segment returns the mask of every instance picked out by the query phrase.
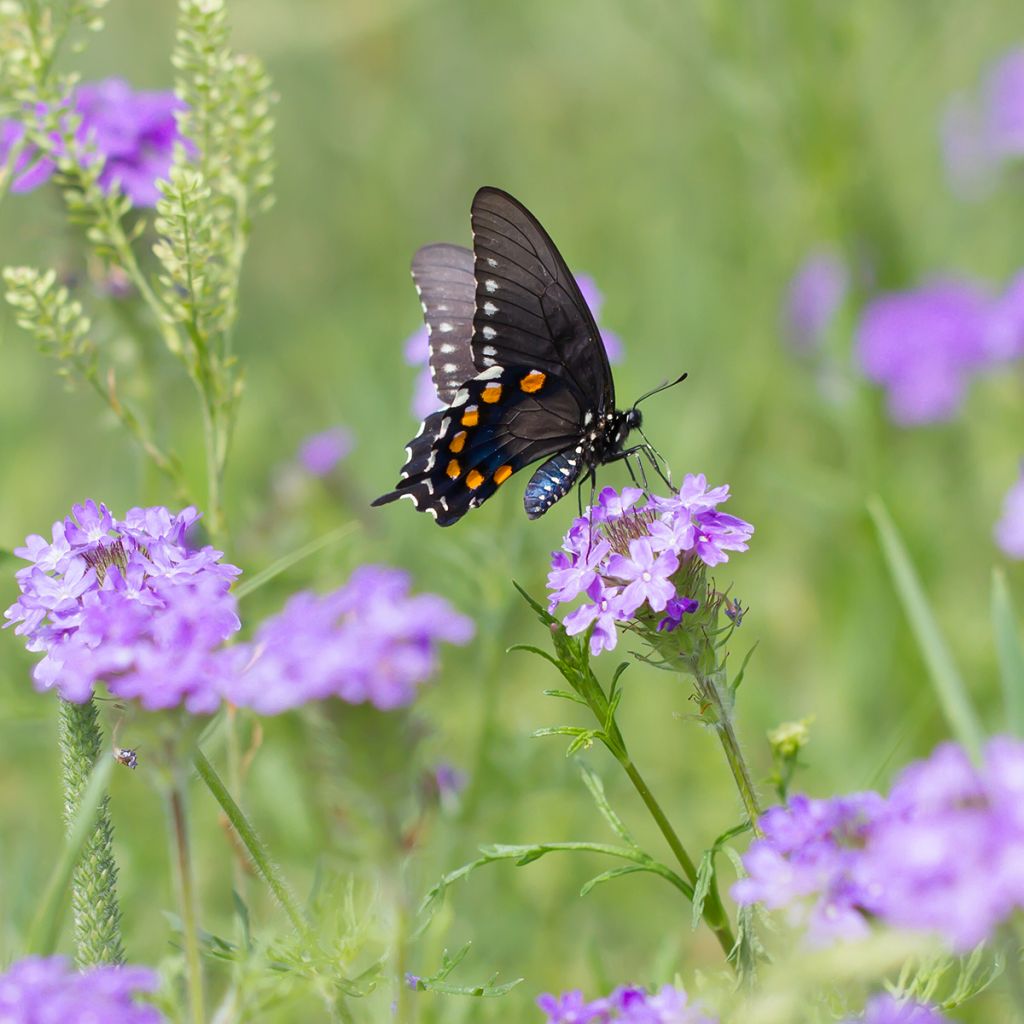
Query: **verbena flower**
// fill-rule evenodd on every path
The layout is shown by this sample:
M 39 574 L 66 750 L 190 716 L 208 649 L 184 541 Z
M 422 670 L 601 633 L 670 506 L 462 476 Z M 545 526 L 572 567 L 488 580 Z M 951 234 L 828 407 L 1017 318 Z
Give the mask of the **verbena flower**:
M 280 613 L 267 619 L 258 629 L 252 641 L 235 646 L 226 652 L 225 693 L 234 704 L 250 707 L 263 714 L 275 714 L 313 700 L 335 696 L 350 703 L 368 702 L 383 710 L 411 703 L 419 687 L 437 672 L 438 646 L 441 641 L 464 645 L 473 634 L 473 622 L 454 611 L 444 599 L 431 593 L 411 595 L 409 575 L 399 570 L 370 565 L 357 569 L 346 585 L 324 596 L 305 591 L 292 597 Z
M 352 449 L 353 443 L 351 432 L 344 427 L 338 426 L 307 437 L 301 444 L 298 451 L 298 461 L 307 472 L 314 476 L 323 477 L 330 475 L 339 462 L 347 456 Z
M 439 407 L 439 400 L 429 368 L 429 337 L 425 325 L 412 333 L 406 340 L 403 347 L 404 356 L 407 364 L 420 368 L 416 378 L 411 406 L 413 414 L 423 420 Z M 597 322 L 604 299 L 590 275 L 578 274 L 576 280 L 584 297 Z M 623 357 L 623 345 L 619 335 L 600 327 L 600 332 L 610 361 L 617 364 Z
M 192 712 L 212 712 L 219 705 L 220 670 L 216 651 L 240 625 L 230 586 L 240 570 L 221 561 L 222 553 L 208 546 L 194 548 L 186 536 L 200 515 L 191 507 L 173 515 L 164 507 L 134 508 L 120 521 L 104 505 L 89 501 L 73 507 L 73 515 L 53 525 L 50 541 L 33 534 L 14 554 L 32 564 L 16 573 L 21 596 L 4 614 L 31 651 L 45 655 L 32 672 L 37 690 L 54 688 L 67 700 L 80 703 L 89 699 L 97 685 L 104 682 L 113 696 L 138 699 L 149 710 L 182 704 Z
M 693 566 L 713 566 L 728 560 L 728 551 L 745 551 L 754 528 L 742 519 L 717 511 L 717 506 L 729 498 L 729 487 L 708 488 L 705 476 L 688 474 L 679 492 L 668 497 L 646 495 L 639 488 L 625 487 L 620 493 L 609 487 L 602 490 L 596 504 L 573 522 L 560 550 L 553 553 L 548 582 L 550 611 L 585 594 L 589 600 L 563 617 L 566 632 L 572 636 L 593 627 L 590 642 L 591 653 L 614 649 L 617 642 L 617 626 L 648 615 L 655 630 L 671 631 L 698 608 L 698 600 L 685 589 L 692 583 Z
M 178 133 L 175 113 L 184 107 L 171 91 L 135 91 L 123 79 L 111 78 L 98 82 L 80 84 L 72 98 L 72 109 L 81 119 L 74 135 L 85 159 L 101 159 L 104 165 L 98 184 L 108 192 L 116 186 L 137 206 L 154 206 L 160 197 L 155 181 L 168 175 L 176 142 L 191 147 Z M 48 181 L 54 170 L 54 164 L 30 146 L 23 151 L 15 164 L 13 191 L 29 191 Z M 6 160 L 12 146 L 23 138 L 25 127 L 18 121 L 6 121 L 0 128 L 0 160 Z
M 794 275 L 787 290 L 784 313 L 786 332 L 794 348 L 801 353 L 811 353 L 820 346 L 827 331 L 845 299 L 849 284 L 849 276 L 845 266 L 836 253 L 827 249 L 819 249 L 812 252 Z
M 160 1024 L 164 1019 L 156 1008 L 138 1003 L 135 996 L 156 990 L 159 983 L 156 973 L 146 968 L 129 966 L 97 966 L 80 973 L 71 968 L 64 956 L 44 957 L 27 957 L 15 962 L 0 977 L 0 1020 L 7 1024 L 97 1024 Z
M 587 1002 L 579 990 L 571 991 L 558 996 L 544 994 L 537 999 L 537 1006 L 547 1015 L 547 1024 L 610 1024 L 615 1021 L 624 1024 L 715 1024 L 715 1019 L 704 1014 L 699 1005 L 690 1002 L 686 992 L 682 988 L 666 985 L 653 994 L 644 989 L 628 986 L 619 987 L 610 996 Z
M 997 522 L 994 529 L 995 540 L 1004 553 L 1013 559 L 1024 559 L 1024 466 L 1017 480 L 1010 488 L 1004 498 L 1001 517 Z
M 883 295 L 870 302 L 864 311 L 857 332 L 857 355 L 863 374 L 886 389 L 889 415 L 897 424 L 908 426 L 950 419 L 960 408 L 971 373 L 992 363 L 992 354 L 988 346 L 989 300 L 979 289 L 966 283 L 949 281 L 930 284 L 912 291 Z
M 963 953 L 990 936 L 997 926 L 1024 903 L 1024 742 L 997 737 L 986 746 L 982 767 L 975 768 L 963 750 L 954 744 L 942 744 L 928 759 L 910 765 L 897 779 L 887 799 L 870 793 L 819 801 L 795 796 L 786 807 L 772 809 L 761 818 L 764 838 L 753 843 L 743 861 L 750 877 L 736 883 L 732 892 L 740 903 L 762 902 L 773 908 L 786 907 L 791 920 L 806 927 L 812 943 L 859 936 L 869 929 L 869 917 L 891 926 L 923 930 L 941 935 L 954 950 Z
M 945 1024 L 949 1019 L 932 1006 L 912 1001 L 898 999 L 888 994 L 881 994 L 872 998 L 868 1003 L 862 1017 L 849 1020 L 844 1024 Z

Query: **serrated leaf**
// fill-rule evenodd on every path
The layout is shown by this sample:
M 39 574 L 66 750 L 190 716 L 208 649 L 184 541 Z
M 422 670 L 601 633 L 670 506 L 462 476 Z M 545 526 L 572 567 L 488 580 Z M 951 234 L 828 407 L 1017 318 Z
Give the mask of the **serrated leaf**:
M 580 769 L 583 780 L 600 812 L 613 831 L 633 848 L 640 849 L 632 835 L 613 809 L 607 799 L 602 781 L 596 773 L 585 764 L 581 762 Z
M 691 925 L 693 930 L 697 929 L 701 921 L 705 902 L 710 891 L 715 872 L 714 859 L 714 849 L 709 849 L 704 851 L 698 866 L 692 905 Z

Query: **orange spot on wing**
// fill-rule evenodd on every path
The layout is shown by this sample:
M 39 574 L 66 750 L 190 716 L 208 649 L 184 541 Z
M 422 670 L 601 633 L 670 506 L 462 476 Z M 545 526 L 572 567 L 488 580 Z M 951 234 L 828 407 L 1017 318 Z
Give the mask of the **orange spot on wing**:
M 455 480 L 460 475 L 461 469 L 457 459 L 452 459 L 448 464 L 446 471 L 447 476 Z
M 461 452 L 465 444 L 467 432 L 464 430 L 457 433 L 452 439 L 449 446 L 450 451 L 457 454 Z
M 508 477 L 512 475 L 512 469 L 510 465 L 505 465 L 498 468 L 493 475 L 494 482 L 499 485 L 503 483 Z
M 487 384 L 481 395 L 483 401 L 490 404 L 498 402 L 501 397 L 502 391 L 502 385 L 497 383 Z
M 529 373 L 521 380 L 520 384 L 521 390 L 528 393 L 532 393 L 541 389 L 546 379 L 546 375 L 543 372 L 534 370 Z
M 479 418 L 478 408 L 475 406 L 469 406 L 465 410 L 461 419 L 461 425 L 465 427 L 473 427 L 478 424 Z
M 471 470 L 466 477 L 466 486 L 473 490 L 479 488 L 484 481 L 483 475 L 476 470 Z

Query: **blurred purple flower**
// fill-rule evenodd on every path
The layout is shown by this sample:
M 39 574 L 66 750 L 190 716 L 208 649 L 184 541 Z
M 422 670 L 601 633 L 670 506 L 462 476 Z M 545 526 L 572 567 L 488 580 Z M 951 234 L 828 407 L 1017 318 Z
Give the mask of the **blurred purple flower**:
M 983 99 L 985 134 L 988 151 L 993 157 L 1003 159 L 1024 156 L 1024 49 L 1019 48 L 1008 52 L 990 68 L 983 85 Z
M 1003 293 L 992 302 L 989 310 L 986 339 L 986 353 L 993 362 L 1010 361 L 1024 356 L 1024 272 L 1020 272 L 1009 283 Z
M 761 902 L 772 909 L 786 907 L 790 920 L 805 927 L 811 943 L 865 934 L 872 919 L 890 926 L 922 930 L 942 936 L 953 950 L 962 954 L 992 935 L 1001 922 L 1024 905 L 1024 742 L 998 736 L 987 744 L 980 769 L 974 766 L 961 748 L 951 743 L 939 746 L 928 759 L 911 764 L 896 781 L 887 800 L 871 793 L 818 801 L 796 796 L 786 808 L 773 808 L 762 817 L 764 838 L 753 843 L 743 861 L 749 876 L 733 885 L 733 894 L 740 903 Z
M 827 249 L 818 249 L 811 253 L 792 278 L 787 293 L 784 318 L 788 336 L 796 351 L 803 354 L 811 353 L 820 346 L 829 327 L 845 299 L 849 284 L 849 276 L 845 266 L 836 253 Z
M 75 971 L 63 956 L 45 958 L 32 956 L 16 961 L 0 977 L 0 1019 L 6 1024 L 97 1024 L 159 1024 L 165 1019 L 155 1007 L 137 1003 L 136 996 L 156 990 L 159 979 L 155 972 L 146 968 L 131 966 L 96 966 L 81 972 Z
M 688 474 L 678 492 L 668 497 L 646 495 L 638 488 L 603 488 L 595 505 L 573 521 L 560 550 L 553 553 L 548 581 L 550 611 L 584 593 L 591 599 L 563 618 L 568 635 L 581 633 L 594 624 L 590 645 L 593 654 L 616 647 L 616 622 L 626 622 L 639 614 L 668 612 L 658 620 L 658 631 L 674 629 L 699 606 L 695 600 L 678 592 L 689 564 L 696 560 L 710 567 L 728 560 L 728 551 L 746 551 L 754 527 L 739 518 L 719 512 L 716 506 L 729 498 L 728 486 L 709 489 L 704 474 Z
M 301 444 L 298 451 L 298 461 L 309 474 L 319 477 L 325 477 L 331 474 L 337 464 L 349 454 L 353 445 L 352 433 L 344 427 L 338 426 L 307 437 Z
M 546 994 L 537 998 L 537 1005 L 547 1016 L 547 1024 L 666 1024 L 715 1024 L 715 1019 L 704 1014 L 699 1005 L 691 1003 L 686 992 L 682 988 L 666 985 L 654 993 L 632 986 L 623 986 L 615 990 L 610 996 L 587 1003 L 580 991 L 576 990 L 557 996 Z
M 966 388 L 969 373 L 987 365 L 991 359 L 988 336 L 989 299 L 973 285 L 953 281 L 933 283 L 913 291 L 883 295 L 869 303 L 862 316 L 857 335 L 857 357 L 865 376 L 886 388 L 889 414 L 898 425 L 909 426 L 949 419 L 957 412 Z
M 435 784 L 442 799 L 458 797 L 466 787 L 468 775 L 447 762 L 441 762 L 434 766 L 433 776 Z
M 912 1001 L 900 1000 L 888 994 L 875 995 L 868 1003 L 863 1017 L 849 1020 L 844 1024 L 945 1024 L 949 1019 L 932 1006 Z
M 993 162 L 986 142 L 979 112 L 973 99 L 963 94 L 957 94 L 951 98 L 941 116 L 939 133 L 941 150 L 948 183 L 954 194 L 963 199 L 979 199 L 988 192 L 992 181 Z
M 1007 556 L 1019 560 L 1024 560 L 1024 464 L 1017 480 L 1010 488 L 1004 498 L 1001 517 L 995 525 L 994 532 L 996 543 Z
M 323 596 L 304 591 L 292 597 L 280 613 L 262 622 L 251 642 L 240 644 L 226 651 L 225 694 L 235 704 L 252 708 L 262 714 L 275 714 L 311 701 L 334 696 L 351 703 L 368 702 L 385 711 L 412 702 L 418 687 L 437 672 L 439 642 L 466 644 L 473 634 L 473 622 L 455 612 L 445 600 L 433 594 L 410 595 L 409 575 L 399 570 L 369 564 L 356 570 L 346 585 Z
M 104 682 L 113 696 L 138 699 L 147 710 L 183 704 L 190 712 L 213 712 L 220 703 L 217 649 L 240 625 L 230 587 L 239 569 L 220 561 L 222 553 L 210 547 L 192 548 L 186 535 L 199 517 L 194 507 L 173 515 L 164 507 L 132 508 L 123 520 L 116 520 L 107 508 L 90 500 L 73 508 L 73 515 L 53 526 L 51 543 L 34 534 L 14 553 L 33 564 L 16 572 L 21 596 L 4 614 L 31 651 L 45 654 L 33 672 L 36 689 L 56 688 L 63 698 L 75 702 L 88 701 L 96 685 Z
M 415 381 L 412 405 L 413 414 L 420 419 L 424 419 L 439 408 L 440 401 L 434 386 L 429 366 L 429 335 L 424 325 L 412 333 L 406 340 L 403 346 L 404 357 L 407 364 L 420 368 Z M 597 289 L 592 277 L 581 273 L 576 279 L 584 298 L 597 321 L 604 298 Z M 623 352 L 622 342 L 618 335 L 601 328 L 600 332 L 610 361 L 614 363 L 621 361 Z
M 160 196 L 155 181 L 168 175 L 175 144 L 181 142 L 191 151 L 193 146 L 179 136 L 175 114 L 185 107 L 171 92 L 134 91 L 123 79 L 113 78 L 79 85 L 72 98 L 72 108 L 82 118 L 75 135 L 78 145 L 96 151 L 85 158 L 102 160 L 104 164 L 98 183 L 107 193 L 118 187 L 137 206 L 154 206 Z M 54 164 L 29 146 L 19 157 L 15 165 L 14 191 L 29 191 L 44 183 L 53 174 Z M 6 160 L 11 148 L 24 134 L 24 125 L 16 121 L 6 121 L 0 128 L 0 161 Z

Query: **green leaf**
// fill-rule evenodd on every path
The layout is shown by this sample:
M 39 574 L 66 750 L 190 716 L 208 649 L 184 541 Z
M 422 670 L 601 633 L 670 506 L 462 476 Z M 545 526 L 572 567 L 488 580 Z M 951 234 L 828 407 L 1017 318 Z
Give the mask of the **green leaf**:
M 954 735 L 974 758 L 979 754 L 984 734 L 966 687 L 930 608 L 922 586 L 900 535 L 882 501 L 876 496 L 867 503 L 878 534 L 886 563 L 928 671 L 929 676 L 941 708 Z
M 597 731 L 591 730 L 586 730 L 580 735 L 568 746 L 565 757 L 569 757 L 581 750 L 588 749 L 592 746 L 595 739 L 601 738 L 603 734 Z
M 640 849 L 634 838 L 608 802 L 602 780 L 589 766 L 581 761 L 580 768 L 582 778 L 600 812 L 613 831 L 631 847 L 638 850 Z
M 296 564 L 350 535 L 358 526 L 354 523 L 346 523 L 324 535 L 277 559 L 267 567 L 233 588 L 234 594 L 239 601 L 247 596 Z
M 704 851 L 698 866 L 692 906 L 691 926 L 693 930 L 697 929 L 701 922 L 705 901 L 710 891 L 715 872 L 714 857 L 714 849 L 709 849 Z
M 581 888 L 579 893 L 581 897 L 588 895 L 596 886 L 619 877 L 635 873 L 646 872 L 651 869 L 643 865 L 627 865 L 608 870 L 588 880 Z
M 999 568 L 993 570 L 992 585 L 992 618 L 1003 691 L 1007 729 L 1016 736 L 1024 736 L 1024 651 L 1021 646 L 1019 627 L 1005 575 Z
M 514 579 L 512 582 L 515 588 L 537 614 L 541 621 L 546 625 L 552 625 L 557 624 L 557 620 L 541 605 L 521 586 Z
M 564 690 L 552 689 L 547 689 L 543 691 L 543 695 L 566 699 L 588 707 L 587 702 L 577 695 Z
M 738 673 L 729 685 L 734 694 L 737 691 L 743 680 L 746 669 L 751 658 L 758 645 L 758 640 L 750 649 L 745 656 L 742 662 Z

